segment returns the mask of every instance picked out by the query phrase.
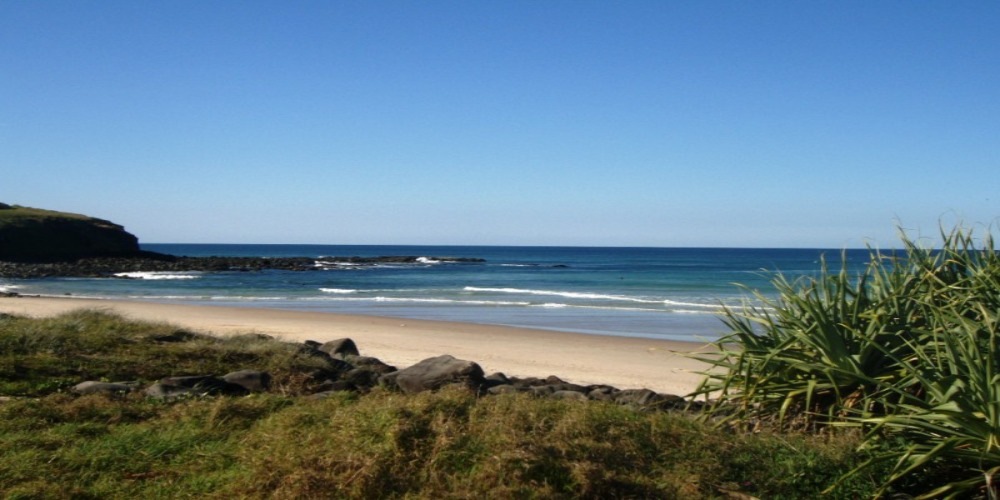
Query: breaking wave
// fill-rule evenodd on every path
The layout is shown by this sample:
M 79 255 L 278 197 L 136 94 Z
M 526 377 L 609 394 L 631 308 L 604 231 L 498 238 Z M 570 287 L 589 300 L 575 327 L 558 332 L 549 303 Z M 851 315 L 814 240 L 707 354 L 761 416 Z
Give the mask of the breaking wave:
M 645 304 L 661 304 L 674 307 L 702 308 L 718 312 L 722 307 L 715 304 L 707 304 L 675 301 L 668 299 L 653 299 L 616 295 L 581 292 L 510 288 L 499 288 L 467 286 L 463 290 L 473 292 L 518 294 L 522 295 L 555 296 L 573 299 L 596 300 L 627 302 Z
M 202 276 L 199 274 L 168 272 L 124 272 L 120 273 L 115 273 L 114 276 L 120 278 L 146 280 L 176 280 L 197 279 Z

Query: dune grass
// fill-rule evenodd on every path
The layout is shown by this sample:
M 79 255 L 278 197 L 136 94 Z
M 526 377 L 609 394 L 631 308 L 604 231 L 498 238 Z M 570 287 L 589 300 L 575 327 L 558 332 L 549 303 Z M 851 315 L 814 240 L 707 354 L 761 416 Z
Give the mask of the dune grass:
M 764 432 L 749 434 L 716 429 L 682 413 L 642 412 L 605 403 L 538 399 L 522 394 L 479 397 L 459 387 L 411 396 L 380 389 L 365 395 L 344 392 L 323 400 L 305 397 L 322 366 L 296 346 L 251 335 L 218 338 L 182 331 L 169 325 L 133 322 L 103 312 L 81 311 L 50 319 L 0 317 L 0 497 L 9 498 L 439 498 L 721 498 L 744 495 L 772 498 L 813 498 L 874 455 L 857 449 L 862 435 L 852 429 L 820 434 Z M 272 391 L 240 397 L 203 397 L 161 402 L 139 394 L 73 396 L 66 387 L 87 379 L 152 381 L 167 375 L 218 374 L 245 368 L 268 370 L 275 380 Z M 888 468 L 876 466 L 837 484 L 830 498 L 871 497 Z
M 9 317 L 0 320 L 0 395 L 37 396 L 67 389 L 84 380 L 152 382 L 167 376 L 201 374 L 222 374 L 238 369 L 254 369 L 270 372 L 277 383 L 276 391 L 294 395 L 308 392 L 309 385 L 329 375 L 327 364 L 292 344 L 274 341 L 265 336 L 249 334 L 226 337 L 218 337 L 189 332 L 168 324 L 131 322 L 115 315 L 92 310 L 79 310 L 55 318 L 37 319 Z

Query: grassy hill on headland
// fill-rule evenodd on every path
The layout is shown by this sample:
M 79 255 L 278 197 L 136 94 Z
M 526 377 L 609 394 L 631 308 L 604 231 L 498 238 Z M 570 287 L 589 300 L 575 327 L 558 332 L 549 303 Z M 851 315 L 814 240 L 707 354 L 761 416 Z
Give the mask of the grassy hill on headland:
M 125 231 L 123 227 L 109 221 L 72 213 L 60 212 L 0 203 L 0 260 L 14 261 L 45 262 L 68 260 L 90 257 L 131 256 L 139 252 L 138 240 L 135 236 Z

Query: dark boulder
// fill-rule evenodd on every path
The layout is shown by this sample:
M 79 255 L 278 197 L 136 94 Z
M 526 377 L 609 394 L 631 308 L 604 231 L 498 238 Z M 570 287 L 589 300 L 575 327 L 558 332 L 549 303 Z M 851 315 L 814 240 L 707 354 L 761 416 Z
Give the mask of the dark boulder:
M 546 397 L 551 395 L 556 392 L 556 388 L 551 385 L 538 385 L 529 387 L 528 390 L 532 395 L 540 397 Z
M 395 384 L 403 391 L 407 393 L 416 393 L 428 390 L 434 390 L 446 385 L 455 384 L 464 385 L 474 390 L 478 390 L 484 384 L 484 374 L 482 368 L 475 362 L 457 359 L 449 355 L 444 355 L 426 359 L 412 366 L 399 371 L 392 374 Z
M 331 359 L 340 360 L 356 367 L 366 367 L 378 372 L 381 374 L 397 371 L 396 367 L 389 365 L 374 357 L 351 355 L 343 355 Z
M 269 389 L 271 381 L 270 373 L 253 370 L 241 370 L 226 374 L 221 379 L 228 383 L 237 385 L 245 389 L 250 392 L 261 392 Z
M 487 393 L 493 395 L 513 393 L 521 392 L 518 388 L 510 384 L 502 384 L 488 387 Z
M 613 395 L 613 399 L 616 403 L 641 409 L 653 409 L 664 410 L 682 407 L 686 403 L 684 399 L 678 396 L 659 394 L 647 389 L 629 389 L 620 391 Z
M 143 393 L 150 397 L 160 399 L 168 399 L 195 394 L 195 390 L 191 388 L 159 383 L 155 383 L 146 389 Z
M 358 390 L 366 391 L 379 384 L 380 377 L 384 374 L 370 367 L 358 367 L 347 372 L 343 375 L 341 380 L 350 384 Z
M 183 376 L 163 378 L 157 383 L 147 388 L 145 392 L 148 396 L 158 398 L 171 398 L 189 395 L 243 395 L 249 392 L 246 388 L 210 375 L 203 375 L 199 376 Z
M 546 385 L 546 381 L 542 379 L 535 377 L 526 377 L 522 378 L 516 377 L 509 377 L 509 383 L 521 389 L 527 389 L 531 387 L 535 387 L 539 386 Z
M 500 372 L 496 372 L 485 377 L 484 382 L 484 386 L 487 390 L 497 386 L 510 385 L 511 383 L 510 379 L 507 378 L 506 375 Z
M 550 397 L 554 399 L 560 399 L 582 401 L 588 401 L 588 397 L 584 394 L 580 392 L 576 391 L 568 390 L 559 390 L 552 393 Z
M 353 384 L 346 380 L 339 379 L 341 380 L 326 380 L 319 384 L 311 388 L 311 389 L 314 394 L 339 392 L 346 391 L 358 391 L 358 388 Z
M 590 389 L 587 394 L 589 399 L 597 401 L 605 401 L 609 402 L 614 400 L 614 394 L 618 391 L 614 388 L 609 386 L 598 386 Z
M 348 355 L 359 356 L 360 354 L 353 340 L 349 338 L 340 339 L 329 341 L 318 347 L 319 350 L 331 356 L 340 355 L 344 356 Z

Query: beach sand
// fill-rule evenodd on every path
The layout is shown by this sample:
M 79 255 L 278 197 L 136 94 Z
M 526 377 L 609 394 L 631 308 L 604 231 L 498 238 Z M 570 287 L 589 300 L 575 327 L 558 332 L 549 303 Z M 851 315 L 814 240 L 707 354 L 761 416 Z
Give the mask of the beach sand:
M 314 340 L 320 342 L 347 337 L 354 340 L 363 355 L 373 356 L 401 368 L 427 358 L 445 354 L 479 363 L 486 373 L 499 372 L 519 377 L 556 375 L 566 381 L 581 384 L 607 384 L 622 389 L 648 388 L 661 393 L 683 395 L 693 390 L 703 378 L 693 372 L 706 369 L 705 365 L 675 352 L 710 351 L 706 344 L 584 334 L 477 324 L 272 309 L 172 304 L 135 301 L 23 296 L 0 299 L 0 312 L 35 317 L 51 316 L 77 309 L 100 309 L 134 319 L 169 323 L 200 332 L 220 335 L 251 332 L 273 335 L 289 341 Z

